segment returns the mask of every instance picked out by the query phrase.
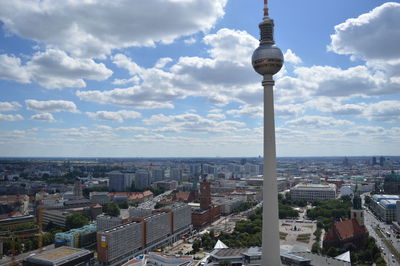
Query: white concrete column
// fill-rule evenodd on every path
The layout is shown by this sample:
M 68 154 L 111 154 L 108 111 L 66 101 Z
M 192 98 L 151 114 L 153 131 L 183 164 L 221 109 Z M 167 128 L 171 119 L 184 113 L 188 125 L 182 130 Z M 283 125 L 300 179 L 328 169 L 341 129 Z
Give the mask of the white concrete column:
M 277 266 L 281 265 L 280 252 L 279 222 L 278 209 L 278 198 L 276 172 L 276 151 L 275 136 L 274 113 L 274 106 L 273 91 L 274 81 L 271 75 L 264 75 L 264 79 L 262 83 L 264 90 L 264 144 L 263 148 L 264 152 L 263 191 L 263 220 L 262 243 L 262 266 Z

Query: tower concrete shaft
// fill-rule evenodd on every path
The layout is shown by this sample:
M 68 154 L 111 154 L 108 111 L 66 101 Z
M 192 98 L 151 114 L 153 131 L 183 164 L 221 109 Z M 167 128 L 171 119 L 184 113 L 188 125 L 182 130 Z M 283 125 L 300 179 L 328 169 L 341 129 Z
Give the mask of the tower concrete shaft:
M 262 244 L 262 266 L 274 266 L 281 265 L 280 254 L 279 220 L 278 211 L 278 198 L 276 172 L 276 149 L 275 136 L 274 113 L 273 87 L 274 83 L 271 74 L 269 77 L 265 76 L 262 84 L 264 88 L 264 143 L 263 148 L 264 152 L 263 193 L 263 209 Z
M 278 211 L 278 198 L 276 172 L 276 151 L 275 136 L 273 91 L 274 81 L 272 76 L 280 71 L 283 65 L 283 55 L 280 49 L 275 46 L 274 35 L 274 21 L 269 17 L 268 8 L 268 1 L 264 0 L 264 15 L 263 20 L 259 25 L 261 38 L 259 47 L 254 52 L 252 58 L 252 64 L 255 71 L 264 77 L 262 83 L 264 90 L 264 143 L 263 147 L 264 155 L 264 159 L 263 202 L 263 218 L 262 241 L 262 266 L 274 266 L 281 265 L 280 254 L 279 222 Z

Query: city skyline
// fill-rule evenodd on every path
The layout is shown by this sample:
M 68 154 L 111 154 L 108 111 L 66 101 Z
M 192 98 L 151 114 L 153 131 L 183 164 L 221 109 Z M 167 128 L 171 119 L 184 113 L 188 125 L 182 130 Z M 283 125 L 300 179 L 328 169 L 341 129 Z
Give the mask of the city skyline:
M 258 25 L 262 17 L 262 1 L 245 1 L 207 0 L 200 3 L 196 1 L 148 1 L 134 4 L 130 1 L 121 1 L 111 4 L 99 4 L 94 1 L 55 3 L 48 1 L 17 1 L 0 3 L 0 89 L 0 138 L 1 156 L 120 157 L 246 157 L 262 155 L 262 89 L 259 76 L 252 69 L 250 56 L 258 44 Z M 312 156 L 350 156 L 399 155 L 400 133 L 400 50 L 396 47 L 400 40 L 400 3 L 385 1 L 335 1 L 323 2 L 314 0 L 305 2 L 273 1 L 269 7 L 276 26 L 275 39 L 285 56 L 285 67 L 276 77 L 275 103 L 277 147 L 277 157 Z

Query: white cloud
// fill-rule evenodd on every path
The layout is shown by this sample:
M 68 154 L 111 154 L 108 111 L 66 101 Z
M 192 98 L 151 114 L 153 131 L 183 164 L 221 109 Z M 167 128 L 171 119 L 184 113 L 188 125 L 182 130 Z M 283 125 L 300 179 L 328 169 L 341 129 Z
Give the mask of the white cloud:
M 40 113 L 38 114 L 32 115 L 31 118 L 33 120 L 35 120 L 47 122 L 54 122 L 56 121 L 51 113 Z
M 168 108 L 173 108 L 171 101 L 181 98 L 182 96 L 179 91 L 172 89 L 174 88 L 168 89 L 158 88 L 143 86 L 135 86 L 129 88 L 119 89 L 115 89 L 108 91 L 77 91 L 76 94 L 81 100 L 99 103 L 104 104 L 111 104 L 136 108 L 143 109 Z
M 284 61 L 289 63 L 296 64 L 300 64 L 302 62 L 301 58 L 296 55 L 291 49 L 288 49 L 284 54 Z
M 235 30 L 224 28 L 219 30 L 216 34 L 210 34 L 204 37 L 204 42 L 212 48 L 208 51 L 211 57 L 222 61 L 226 61 L 233 62 L 241 64 L 246 65 L 250 64 L 250 59 L 252 54 L 259 44 L 259 41 L 244 31 Z
M 143 127 L 129 126 L 125 126 L 123 127 L 119 127 L 115 129 L 118 131 L 122 131 L 133 132 L 148 131 L 148 128 Z
M 164 57 L 166 58 L 160 58 L 156 63 L 154 67 L 157 68 L 163 68 L 169 63 L 173 61 L 173 59 L 168 57 Z
M 369 105 L 366 109 L 364 115 L 370 120 L 386 122 L 400 122 L 400 101 L 396 100 L 391 100 L 393 101 L 387 100 L 389 101 L 382 101 Z
M 313 108 L 321 112 L 330 113 L 334 115 L 358 115 L 362 114 L 366 107 L 366 103 L 355 103 L 357 104 L 351 103 L 343 103 L 335 98 L 323 97 L 318 97 L 318 98 L 311 100 L 306 103 L 305 102 L 305 106 Z
M 335 26 L 335 34 L 331 35 L 331 42 L 329 49 L 339 54 L 344 54 L 357 56 L 367 60 L 400 58 L 400 51 L 397 46 L 400 42 L 400 3 L 389 2 L 382 5 L 365 14 L 363 14 L 357 18 L 347 19 L 345 22 Z
M 389 2 L 385 3 L 369 12 L 358 17 L 349 19 L 335 27 L 335 34 L 331 35 L 331 43 L 327 48 L 339 54 L 351 55 L 352 59 L 360 58 L 367 61 L 367 65 L 375 69 L 383 70 L 389 77 L 393 75 L 400 76 L 400 52 L 398 48 L 400 41 L 400 3 Z
M 238 109 L 232 109 L 227 111 L 227 114 L 233 115 L 235 117 L 245 116 L 252 117 L 263 117 L 263 106 L 261 105 L 251 106 L 253 105 L 243 105 L 238 107 L 240 108 Z M 289 104 L 281 105 L 277 104 L 276 106 L 275 104 L 275 115 L 278 117 L 286 118 L 300 115 L 304 113 L 304 108 L 302 105 L 298 104 Z
M 134 84 L 138 84 L 140 80 L 141 79 L 137 76 L 133 76 L 132 78 L 126 79 L 114 79 L 112 83 L 114 85 L 123 85 L 131 83 Z
M 8 121 L 8 122 L 12 121 L 16 121 L 23 120 L 24 119 L 22 115 L 18 114 L 14 115 L 10 114 L 0 114 L 0 121 Z
M 30 81 L 30 75 L 22 65 L 20 59 L 12 55 L 0 54 L 0 79 L 10 80 L 15 81 L 22 83 L 29 83 Z
M 9 111 L 14 111 L 20 108 L 22 106 L 17 102 L 0 102 L 0 112 Z
M 305 116 L 296 119 L 285 122 L 285 125 L 295 127 L 300 127 L 321 128 L 327 128 L 334 127 L 349 126 L 353 124 L 353 122 L 346 120 L 341 120 L 330 117 L 316 116 Z
M 167 116 L 163 114 L 153 115 L 150 117 L 143 120 L 146 125 L 155 125 L 159 126 L 164 124 L 167 125 L 167 128 L 160 128 L 161 131 L 177 132 L 206 133 L 232 133 L 236 132 L 245 126 L 245 123 L 237 121 L 229 120 L 225 120 L 219 121 L 208 118 L 205 118 L 197 114 L 189 113 L 184 114 Z
M 119 122 L 121 123 L 125 121 L 123 120 L 130 119 L 135 119 L 141 117 L 141 114 L 137 112 L 133 111 L 124 110 L 120 110 L 118 111 L 113 111 L 115 112 L 109 111 L 108 111 L 87 112 L 88 117 L 95 120 L 112 121 Z
M 78 56 L 87 57 L 103 57 L 114 49 L 135 46 L 154 46 L 156 42 L 170 43 L 175 39 L 181 36 L 188 36 L 200 31 L 206 31 L 212 28 L 224 14 L 224 10 L 227 0 L 204 0 L 200 1 L 192 0 L 179 1 L 173 0 L 158 0 L 136 1 L 126 0 L 107 2 L 98 0 L 82 1 L 36 1 L 17 0 L 13 1 L 0 1 L 0 19 L 4 24 L 4 28 L 8 31 L 26 39 L 29 39 L 68 51 Z
M 58 100 L 41 101 L 30 99 L 24 101 L 26 105 L 28 110 L 32 110 L 32 111 L 44 113 L 55 112 L 69 112 L 78 113 L 79 111 L 74 103 L 70 101 Z
M 191 38 L 186 39 L 185 38 L 184 43 L 188 45 L 196 43 L 197 40 L 195 38 L 191 37 Z
M 118 88 L 106 91 L 95 90 L 89 91 L 77 91 L 77 96 L 82 100 L 99 103 L 150 109 L 155 108 L 172 108 L 174 100 L 183 99 L 189 96 L 196 96 L 203 97 L 216 105 L 224 105 L 232 101 L 259 103 L 261 89 L 259 84 L 260 78 L 253 70 L 249 59 L 254 48 L 258 42 L 255 38 L 243 31 L 238 31 L 227 29 L 221 29 L 216 33 L 204 36 L 204 42 L 210 45 L 209 52 L 212 58 L 190 57 L 180 57 L 177 62 L 166 70 L 164 66 L 172 60 L 168 58 L 162 58 L 151 68 L 144 68 L 123 54 L 117 54 L 112 57 L 113 63 L 119 67 L 126 69 L 137 83 L 133 86 L 128 88 Z M 130 79 L 115 81 L 120 84 L 127 83 Z M 226 48 L 222 46 L 229 43 Z M 246 56 L 246 60 L 241 57 Z
M 224 114 L 220 113 L 211 113 L 207 115 L 208 118 L 216 120 L 222 120 L 226 118 Z
M 113 72 L 111 70 L 107 69 L 105 65 L 101 63 L 97 63 L 91 59 L 82 59 L 70 57 L 63 51 L 53 49 L 49 49 L 44 52 L 37 52 L 27 64 L 27 68 L 33 77 L 33 79 L 46 88 L 56 88 L 56 89 L 68 87 L 77 87 L 81 88 L 86 86 L 84 79 L 95 80 L 99 81 L 104 80 L 111 76 Z
M 254 117 L 263 117 L 263 109 L 262 105 L 253 106 L 249 105 L 243 105 L 238 108 L 240 109 L 232 109 L 227 111 L 226 113 L 235 117 L 245 116 Z
M 104 80 L 111 76 L 113 72 L 107 68 L 101 63 L 97 63 L 91 59 L 74 58 L 69 56 L 61 50 L 49 49 L 44 52 L 37 52 L 32 57 L 25 65 L 22 65 L 20 59 L 13 56 L 0 55 L 0 79 L 7 79 L 22 83 L 28 83 L 35 81 L 45 88 L 52 89 L 59 89 L 67 87 L 77 87 L 81 88 L 86 86 L 84 79 L 96 80 L 99 81 Z

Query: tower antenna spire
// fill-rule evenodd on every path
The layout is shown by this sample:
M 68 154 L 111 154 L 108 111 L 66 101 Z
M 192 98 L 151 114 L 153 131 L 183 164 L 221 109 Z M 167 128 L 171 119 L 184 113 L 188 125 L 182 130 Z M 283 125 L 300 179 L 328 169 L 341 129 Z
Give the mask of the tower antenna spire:
M 264 0 L 264 17 L 270 16 L 269 15 L 268 4 L 268 0 Z

